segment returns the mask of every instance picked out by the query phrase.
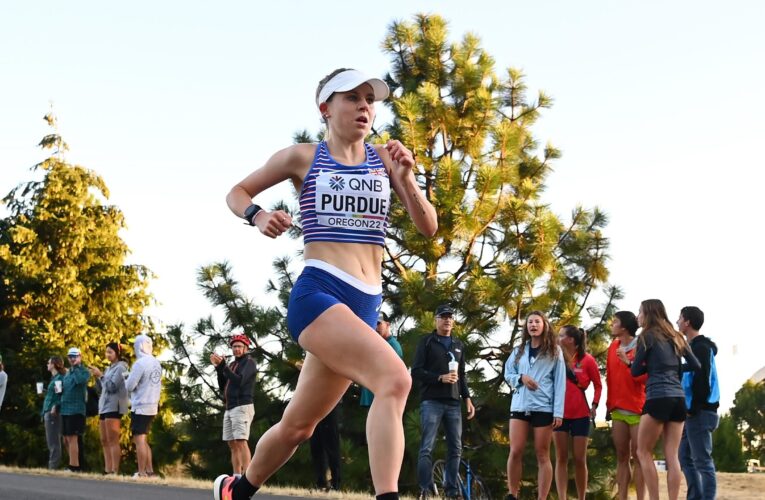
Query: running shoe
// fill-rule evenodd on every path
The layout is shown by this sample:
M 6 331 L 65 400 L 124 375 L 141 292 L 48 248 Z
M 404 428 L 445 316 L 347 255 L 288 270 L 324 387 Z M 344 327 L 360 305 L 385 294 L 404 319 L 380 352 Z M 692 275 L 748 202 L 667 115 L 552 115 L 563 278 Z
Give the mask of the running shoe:
M 224 474 L 217 477 L 214 483 L 213 489 L 214 499 L 217 500 L 233 500 L 233 488 L 238 481 L 241 475 L 237 474 L 232 476 L 230 475 Z

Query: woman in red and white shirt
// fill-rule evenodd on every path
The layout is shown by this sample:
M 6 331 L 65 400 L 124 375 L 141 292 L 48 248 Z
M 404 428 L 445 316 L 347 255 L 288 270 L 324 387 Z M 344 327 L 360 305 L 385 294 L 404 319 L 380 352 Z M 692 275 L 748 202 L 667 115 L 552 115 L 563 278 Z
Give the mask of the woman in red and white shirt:
M 588 473 L 586 457 L 591 421 L 594 417 L 601 395 L 602 387 L 600 373 L 594 357 L 586 352 L 586 335 L 584 330 L 572 325 L 566 325 L 559 330 L 559 339 L 567 364 L 567 377 L 563 424 L 555 429 L 554 436 L 556 455 L 555 477 L 558 498 L 567 498 L 568 480 L 568 458 L 569 436 L 571 436 L 575 470 L 575 480 L 578 498 L 583 500 L 586 494 Z M 593 405 L 588 404 L 585 391 L 591 383 L 594 387 Z

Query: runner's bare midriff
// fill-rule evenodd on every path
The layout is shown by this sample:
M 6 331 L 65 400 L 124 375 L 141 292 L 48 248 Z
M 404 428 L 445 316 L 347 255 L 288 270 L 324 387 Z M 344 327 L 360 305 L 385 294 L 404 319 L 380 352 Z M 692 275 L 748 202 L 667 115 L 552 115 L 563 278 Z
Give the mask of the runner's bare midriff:
M 369 285 L 381 285 L 381 265 L 383 253 L 382 247 L 376 245 L 353 243 L 342 243 L 317 241 L 305 244 L 304 259 L 318 259 L 338 268 Z

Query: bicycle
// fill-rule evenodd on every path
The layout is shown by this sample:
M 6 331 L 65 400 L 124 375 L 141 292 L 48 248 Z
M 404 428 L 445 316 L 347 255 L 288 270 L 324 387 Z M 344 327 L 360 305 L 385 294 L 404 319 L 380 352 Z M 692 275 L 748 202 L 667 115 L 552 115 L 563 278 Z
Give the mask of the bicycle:
M 473 471 L 468 460 L 461 459 L 457 480 L 458 487 L 464 500 L 491 500 L 491 496 L 482 479 L 477 475 Z M 436 496 L 440 495 L 437 488 L 441 488 L 443 493 L 445 490 L 446 479 L 445 468 L 445 460 L 439 459 L 433 464 L 433 479 Z

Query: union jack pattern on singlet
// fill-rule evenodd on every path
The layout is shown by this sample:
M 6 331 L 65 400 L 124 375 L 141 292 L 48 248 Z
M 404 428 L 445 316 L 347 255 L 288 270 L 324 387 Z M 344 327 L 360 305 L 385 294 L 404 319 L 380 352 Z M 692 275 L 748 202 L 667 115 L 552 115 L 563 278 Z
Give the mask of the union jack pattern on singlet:
M 371 144 L 365 144 L 366 160 L 363 164 L 355 166 L 346 166 L 338 163 L 330 155 L 326 143 L 323 141 L 318 144 L 313 162 L 304 180 L 299 200 L 300 206 L 304 242 L 321 241 L 374 244 L 383 246 L 388 223 L 388 214 L 390 203 L 390 185 L 387 170 Z

